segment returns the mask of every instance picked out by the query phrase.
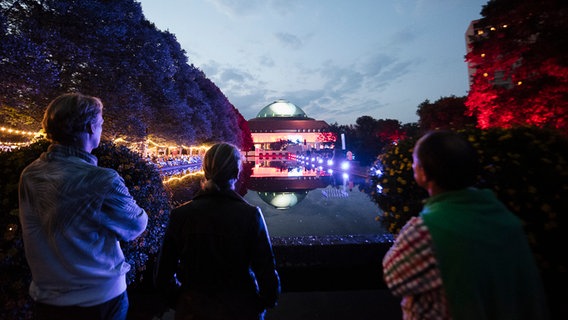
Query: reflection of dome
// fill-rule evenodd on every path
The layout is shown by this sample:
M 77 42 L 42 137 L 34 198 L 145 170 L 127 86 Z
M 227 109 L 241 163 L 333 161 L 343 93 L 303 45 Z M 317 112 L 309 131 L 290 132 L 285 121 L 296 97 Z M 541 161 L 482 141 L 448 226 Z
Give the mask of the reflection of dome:
M 265 107 L 258 113 L 256 118 L 278 118 L 285 117 L 304 118 L 308 118 L 304 111 L 300 108 L 293 104 L 285 100 L 280 99 L 273 102 Z
M 277 209 L 287 209 L 295 205 L 303 200 L 307 195 L 309 191 L 305 189 L 304 191 L 292 192 L 258 192 L 259 197 L 265 202 L 269 204 Z

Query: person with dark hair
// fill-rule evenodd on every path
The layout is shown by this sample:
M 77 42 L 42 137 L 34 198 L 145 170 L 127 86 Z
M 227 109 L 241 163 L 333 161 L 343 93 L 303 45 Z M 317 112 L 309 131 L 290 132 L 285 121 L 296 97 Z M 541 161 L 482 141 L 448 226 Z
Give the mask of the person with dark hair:
M 136 204 L 118 173 L 114 170 L 97 166 L 97 158 L 90 152 L 100 144 L 103 121 L 102 113 L 103 105 L 98 98 L 77 93 L 69 93 L 57 97 L 47 106 L 42 123 L 43 128 L 51 144 L 47 151 L 23 170 L 19 183 L 19 217 L 21 222 L 25 254 L 33 278 L 28 291 L 34 302 L 34 319 L 75 319 L 126 320 L 129 305 L 127 293 L 126 275 L 131 266 L 126 262 L 119 241 L 129 241 L 138 237 L 146 229 L 148 218 L 146 212 Z
M 275 308 L 280 292 L 280 281 L 276 268 L 274 255 L 268 231 L 260 208 L 250 205 L 235 190 L 235 185 L 242 167 L 241 153 L 235 146 L 225 143 L 219 143 L 212 146 L 206 153 L 203 160 L 204 179 L 202 188 L 192 200 L 172 210 L 160 252 L 154 276 L 155 285 L 171 308 L 175 309 L 175 319 L 224 319 L 263 319 L 267 308 Z
M 477 152 L 467 140 L 457 133 L 449 131 L 431 131 L 418 140 L 413 151 L 413 170 L 416 183 L 428 191 L 429 195 L 419 216 L 411 218 L 401 230 L 394 243 L 383 259 L 383 274 L 385 282 L 394 295 L 402 297 L 401 304 L 404 319 L 548 319 L 549 313 L 541 278 L 521 221 L 500 202 L 491 190 L 474 188 L 478 170 Z

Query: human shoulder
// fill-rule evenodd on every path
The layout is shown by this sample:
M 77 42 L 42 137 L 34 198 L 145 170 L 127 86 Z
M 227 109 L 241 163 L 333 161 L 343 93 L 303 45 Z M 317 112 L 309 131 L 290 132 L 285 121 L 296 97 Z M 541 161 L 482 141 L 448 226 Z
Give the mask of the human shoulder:
M 426 228 L 423 218 L 421 216 L 417 216 L 415 217 L 411 217 L 407 222 L 401 229 L 399 233 L 400 234 L 412 232 L 414 232 L 418 229 L 421 229 Z
M 91 175 L 97 176 L 99 179 L 103 179 L 108 181 L 106 182 L 117 182 L 123 184 L 124 184 L 124 180 L 122 176 L 115 170 L 111 168 L 102 167 L 96 166 L 89 166 L 88 170 L 89 170 Z
M 421 243 L 426 244 L 431 242 L 431 236 L 427 227 L 422 217 L 418 216 L 419 217 L 412 217 L 401 229 L 397 236 L 395 241 L 400 244 L 404 243 L 408 244 L 412 246 L 417 245 Z
M 170 216 L 175 215 L 179 215 L 191 210 L 191 209 L 194 204 L 194 200 L 192 199 L 181 204 L 171 210 L 170 215 Z

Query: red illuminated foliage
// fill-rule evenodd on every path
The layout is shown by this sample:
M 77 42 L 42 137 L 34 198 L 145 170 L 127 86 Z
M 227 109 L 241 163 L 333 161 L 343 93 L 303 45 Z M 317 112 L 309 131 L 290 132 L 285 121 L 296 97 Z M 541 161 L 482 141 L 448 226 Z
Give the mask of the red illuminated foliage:
M 336 141 L 337 138 L 335 134 L 331 132 L 323 132 L 319 133 L 316 139 L 317 142 L 321 142 L 324 143 L 328 142 L 332 143 Z
M 478 126 L 482 128 L 497 127 L 510 127 L 528 125 L 560 129 L 563 133 L 568 131 L 568 41 L 565 35 L 568 34 L 568 6 L 562 1 L 547 0 L 539 1 L 534 0 L 522 1 L 494 0 L 485 5 L 481 13 L 484 18 L 477 23 L 477 30 L 481 31 L 472 37 L 471 51 L 465 58 L 476 69 L 466 103 L 468 114 L 478 116 Z

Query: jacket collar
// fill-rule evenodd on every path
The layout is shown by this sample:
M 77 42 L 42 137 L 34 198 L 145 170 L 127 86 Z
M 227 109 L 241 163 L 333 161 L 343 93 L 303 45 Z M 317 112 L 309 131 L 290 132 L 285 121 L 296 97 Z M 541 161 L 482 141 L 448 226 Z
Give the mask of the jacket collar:
M 194 198 L 195 199 L 209 197 L 226 197 L 245 202 L 244 198 L 241 196 L 235 191 L 231 189 L 224 189 L 219 191 L 215 190 L 200 190 Z
M 48 160 L 65 158 L 70 157 L 76 157 L 81 159 L 91 164 L 96 166 L 98 162 L 97 157 L 85 151 L 73 146 L 58 144 L 51 144 L 46 151 L 42 156 L 43 158 Z

